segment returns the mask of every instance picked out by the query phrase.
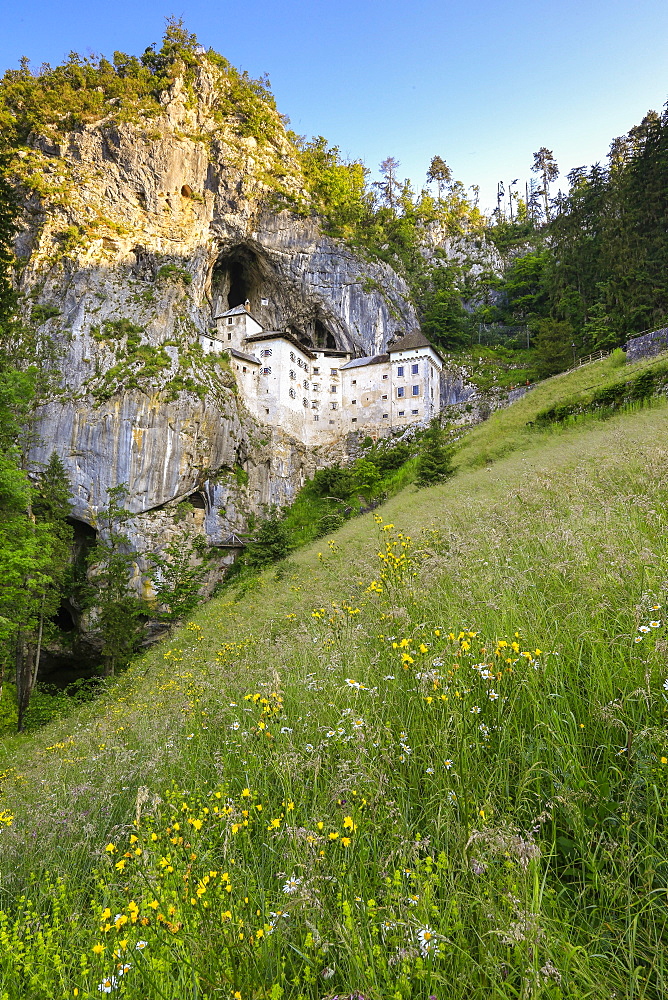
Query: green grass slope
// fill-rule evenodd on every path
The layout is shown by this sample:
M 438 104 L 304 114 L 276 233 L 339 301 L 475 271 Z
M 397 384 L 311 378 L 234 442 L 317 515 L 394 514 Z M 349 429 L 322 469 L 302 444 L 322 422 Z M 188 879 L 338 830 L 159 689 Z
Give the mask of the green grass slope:
M 107 992 L 133 998 L 396 998 L 658 998 L 666 995 L 668 751 L 667 698 L 668 404 L 549 432 L 517 432 L 514 451 L 492 465 L 474 468 L 474 446 L 491 454 L 545 402 L 556 378 L 472 433 L 454 478 L 431 490 L 408 489 L 381 508 L 382 519 L 368 514 L 264 573 L 254 588 L 210 602 L 169 641 L 136 661 L 103 699 L 29 737 L 13 737 L 0 746 L 1 808 L 0 998 L 91 997 Z M 569 380 L 593 378 L 594 365 Z
M 534 445 L 541 432 L 537 427 L 531 425 L 541 413 L 566 402 L 587 400 L 595 393 L 647 373 L 661 370 L 666 366 L 667 356 L 663 354 L 631 365 L 618 365 L 613 355 L 575 370 L 557 375 L 539 383 L 523 397 L 508 407 L 495 413 L 494 418 L 474 428 L 467 434 L 456 460 L 457 466 L 479 466 L 498 459 L 519 448 Z M 554 428 L 548 427 L 541 433 L 548 435 L 554 432 Z

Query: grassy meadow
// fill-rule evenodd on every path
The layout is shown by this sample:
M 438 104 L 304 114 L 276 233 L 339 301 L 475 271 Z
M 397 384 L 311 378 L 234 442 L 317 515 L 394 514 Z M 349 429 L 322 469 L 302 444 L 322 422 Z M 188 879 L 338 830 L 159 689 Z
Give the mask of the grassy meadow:
M 551 380 L 470 433 L 458 454 L 458 472 L 443 485 L 419 492 L 411 486 L 380 507 L 207 604 L 168 640 L 136 660 L 102 698 L 27 736 L 7 737 L 0 745 L 0 999 L 125 996 L 134 1000 L 301 1000 L 507 1000 L 579 998 L 657 1000 L 668 993 L 668 629 L 668 403 L 540 431 L 524 426 L 552 395 L 618 376 L 603 363 Z

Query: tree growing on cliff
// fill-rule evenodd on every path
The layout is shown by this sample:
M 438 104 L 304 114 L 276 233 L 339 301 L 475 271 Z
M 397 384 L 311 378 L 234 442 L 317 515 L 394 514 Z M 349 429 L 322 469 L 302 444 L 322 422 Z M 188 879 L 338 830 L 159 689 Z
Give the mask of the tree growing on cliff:
M 452 172 L 450 168 L 444 160 L 437 155 L 432 158 L 427 174 L 427 179 L 430 183 L 435 182 L 437 186 L 437 195 L 439 202 L 441 199 L 442 189 L 452 181 Z
M 396 215 L 396 212 L 401 192 L 402 186 L 397 177 L 397 174 L 400 164 L 398 160 L 390 156 L 380 163 L 379 167 L 381 174 L 381 180 L 374 182 L 373 186 L 378 190 L 382 201 L 389 209 L 392 216 Z
M 550 218 L 549 205 L 549 184 L 559 176 L 559 168 L 554 157 L 553 152 L 545 147 L 541 147 L 538 151 L 534 153 L 534 163 L 532 167 L 532 171 L 540 175 L 542 182 L 542 187 L 541 191 L 544 199 L 545 218 L 549 222 Z

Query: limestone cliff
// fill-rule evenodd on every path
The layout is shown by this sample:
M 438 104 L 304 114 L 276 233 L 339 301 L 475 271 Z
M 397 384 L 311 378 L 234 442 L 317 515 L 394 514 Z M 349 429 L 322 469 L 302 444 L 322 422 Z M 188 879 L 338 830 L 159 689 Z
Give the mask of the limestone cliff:
M 15 246 L 22 264 L 19 281 L 26 312 L 56 347 L 59 388 L 40 406 L 32 460 L 45 463 L 53 449 L 63 458 L 74 485 L 75 518 L 92 525 L 110 486 L 127 483 L 134 513 L 133 538 L 139 551 L 168 535 L 175 503 L 194 494 L 198 527 L 214 545 L 245 526 L 248 513 L 270 503 L 288 503 L 305 477 L 323 459 L 273 427 L 260 425 L 243 410 L 227 363 L 202 356 L 196 337 L 211 325 L 214 310 L 247 301 L 265 328 L 288 329 L 306 343 L 349 349 L 361 354 L 381 353 L 389 339 L 418 326 L 404 282 L 386 265 L 362 260 L 342 243 L 323 234 L 317 219 L 271 208 L 278 188 L 299 195 L 300 177 L 292 147 L 277 115 L 270 140 L 241 134 L 216 116 L 218 68 L 202 55 L 188 87 L 178 77 L 162 95 L 159 113 L 123 121 L 112 99 L 99 119 L 69 131 L 32 136 L 16 156 L 16 177 L 24 199 L 23 227 Z M 337 457 L 329 448 L 327 462 Z

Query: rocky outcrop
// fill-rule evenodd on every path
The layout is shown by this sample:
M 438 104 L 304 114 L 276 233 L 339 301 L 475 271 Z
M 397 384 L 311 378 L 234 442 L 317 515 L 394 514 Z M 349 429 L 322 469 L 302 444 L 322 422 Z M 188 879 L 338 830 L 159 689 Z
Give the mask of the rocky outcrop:
M 263 426 L 243 411 L 230 367 L 203 357 L 197 346 L 197 336 L 211 325 L 215 311 L 247 301 L 265 328 L 288 330 L 306 343 L 368 354 L 382 351 L 389 340 L 418 326 L 404 283 L 386 264 L 363 261 L 341 243 L 323 234 L 317 221 L 271 207 L 279 175 L 283 189 L 299 190 L 300 178 L 290 145 L 280 130 L 270 143 L 232 133 L 214 119 L 215 70 L 203 59 L 194 84 L 197 101 L 177 82 L 164 97 L 160 116 L 123 123 L 113 115 L 56 139 L 37 137 L 17 155 L 16 170 L 24 197 L 24 224 L 15 246 L 21 260 L 20 287 L 27 311 L 56 352 L 57 386 L 39 409 L 32 459 L 37 468 L 55 450 L 65 462 L 74 487 L 74 517 L 92 525 L 112 486 L 127 483 L 133 513 L 132 537 L 138 551 L 155 544 L 157 522 L 163 539 L 169 537 L 168 523 L 180 501 L 195 494 L 203 500 L 196 526 L 214 546 L 245 526 L 249 515 L 269 504 L 286 504 L 316 465 L 334 458 L 311 452 L 275 427 Z

